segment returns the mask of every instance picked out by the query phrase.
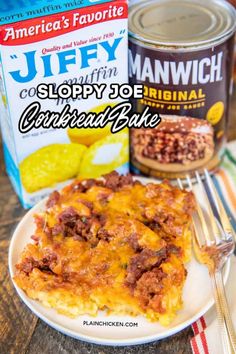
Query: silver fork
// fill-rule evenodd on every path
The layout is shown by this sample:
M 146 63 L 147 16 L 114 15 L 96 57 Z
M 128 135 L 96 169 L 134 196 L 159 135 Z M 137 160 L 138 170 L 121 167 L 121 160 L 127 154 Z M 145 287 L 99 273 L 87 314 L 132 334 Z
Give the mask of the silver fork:
M 218 322 L 224 353 L 229 354 L 236 353 L 236 337 L 227 301 L 223 279 L 222 272 L 225 264 L 234 250 L 235 246 L 234 232 L 231 226 L 230 221 L 212 181 L 208 171 L 204 169 L 205 181 L 207 187 L 207 191 L 198 172 L 196 174 L 197 185 L 201 192 L 201 206 L 198 200 L 196 189 L 192 184 L 190 177 L 186 176 L 187 183 L 190 189 L 195 195 L 197 207 L 193 215 L 193 241 L 194 249 L 197 259 L 208 267 L 209 272 L 212 282 Z M 213 203 L 218 215 L 215 217 L 211 204 Z M 182 181 L 178 179 L 179 188 L 183 189 Z

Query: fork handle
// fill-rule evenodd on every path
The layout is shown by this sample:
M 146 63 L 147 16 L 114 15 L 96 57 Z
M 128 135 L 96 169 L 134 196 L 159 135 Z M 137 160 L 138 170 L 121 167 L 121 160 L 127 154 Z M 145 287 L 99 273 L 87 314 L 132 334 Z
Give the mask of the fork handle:
M 221 270 L 211 273 L 211 277 L 213 286 L 215 302 L 217 313 L 218 324 L 222 340 L 224 354 L 236 354 L 236 337 L 229 309 L 225 292 L 225 289 Z

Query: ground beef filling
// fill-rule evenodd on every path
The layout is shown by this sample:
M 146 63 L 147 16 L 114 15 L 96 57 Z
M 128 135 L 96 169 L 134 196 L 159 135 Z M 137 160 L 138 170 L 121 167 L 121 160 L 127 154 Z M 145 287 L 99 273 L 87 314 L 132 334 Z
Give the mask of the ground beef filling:
M 141 149 L 142 156 L 148 158 L 158 161 L 160 163 L 180 163 L 185 165 L 191 162 L 202 159 L 206 156 L 207 151 L 212 150 L 212 137 L 207 134 L 198 134 L 190 132 L 186 134 L 182 133 L 171 133 L 159 131 L 150 131 L 146 129 L 142 134 L 141 130 L 139 135 L 133 137 L 134 153 L 136 150 L 140 151 Z
M 151 270 L 144 273 L 138 281 L 136 288 L 136 293 L 140 300 L 141 304 L 144 308 L 151 307 L 155 311 L 162 313 L 166 312 L 163 306 L 161 293 L 163 288 L 163 279 L 167 277 L 167 274 L 162 271 L 162 269 L 156 267 Z
M 51 269 L 56 265 L 57 261 L 57 257 L 56 253 L 52 252 L 53 251 L 48 251 L 48 252 L 44 257 L 43 259 L 39 260 L 34 259 L 33 257 L 29 257 L 25 259 L 22 263 L 16 266 L 17 268 L 27 274 L 31 273 L 34 268 L 36 268 L 44 272 L 48 272 L 51 273 L 52 271 Z
M 88 217 L 80 216 L 73 207 L 69 207 L 59 214 L 58 219 L 58 223 L 50 230 L 54 236 L 57 232 L 62 233 L 65 237 L 72 236 L 76 239 L 82 241 L 88 241 L 95 246 L 99 240 L 98 235 L 99 231 L 105 224 L 105 216 L 94 213 L 91 209 L 91 215 Z M 92 204 L 90 208 L 92 209 Z
M 137 254 L 132 257 L 129 264 L 127 268 L 126 285 L 133 289 L 136 287 L 138 281 L 144 273 L 151 270 L 156 267 L 159 267 L 162 262 L 167 258 L 167 251 L 166 247 L 160 250 L 161 251 L 156 252 L 150 249 L 145 248 L 141 252 Z
M 114 236 L 106 226 L 107 218 L 105 213 L 96 212 L 94 203 L 83 198 L 79 193 L 85 193 L 91 188 L 98 186 L 102 187 L 97 200 L 107 203 L 110 197 L 124 186 L 133 185 L 140 182 L 134 181 L 131 175 L 121 176 L 116 172 L 105 175 L 99 180 L 88 179 L 88 180 L 74 182 L 71 187 L 70 193 L 78 193 L 78 197 L 77 202 L 86 206 L 88 210 L 86 216 L 81 214 L 76 208 L 71 206 L 66 207 L 57 215 L 54 226 L 49 226 L 47 222 L 44 218 L 37 216 L 35 220 L 38 228 L 43 231 L 50 239 L 61 234 L 64 238 L 71 237 L 78 241 L 89 242 L 92 248 L 96 248 L 100 241 L 107 242 L 107 248 Z M 158 251 L 143 247 L 139 243 L 139 238 L 137 233 L 134 231 L 123 240 L 127 242 L 133 251 L 133 255 L 125 266 L 126 272 L 124 283 L 133 295 L 138 298 L 140 305 L 144 308 L 150 308 L 160 313 L 165 312 L 162 302 L 164 285 L 168 274 L 163 271 L 162 264 L 168 261 L 172 254 L 180 258 L 183 251 L 168 240 L 168 244 Z M 165 233 L 177 236 L 182 233 L 181 225 L 176 224 L 174 216 L 159 211 L 155 216 L 149 209 L 143 206 L 144 210 L 143 215 L 145 219 L 145 225 L 159 234 L 164 239 Z M 56 254 L 49 252 L 42 260 L 35 259 L 31 257 L 26 259 L 20 266 L 22 271 L 28 274 L 35 268 L 48 273 L 53 272 L 58 260 Z M 168 197 L 170 205 L 173 201 L 173 193 L 168 194 L 165 188 L 164 196 L 161 196 L 162 190 L 149 184 L 146 192 L 149 199 L 159 197 L 163 199 Z M 47 202 L 48 209 L 63 203 L 62 195 L 56 191 L 52 193 Z M 37 245 L 40 241 L 37 234 L 31 237 Z M 102 264 L 103 269 L 96 270 L 100 273 L 104 272 L 108 264 Z M 175 282 L 181 284 L 182 279 L 178 280 L 176 277 Z
M 132 175 L 131 174 L 123 175 L 119 175 L 118 172 L 114 171 L 112 171 L 112 172 L 103 176 L 104 180 L 104 185 L 105 187 L 110 189 L 113 191 L 117 191 L 123 187 L 124 186 L 128 185 L 132 185 L 136 183 L 133 179 Z
M 49 227 L 48 223 L 43 220 L 38 219 L 37 222 L 39 228 L 43 230 L 48 237 L 51 238 L 60 234 L 66 237 L 72 237 L 76 240 L 83 241 L 89 241 L 92 246 L 96 246 L 98 244 L 99 240 L 105 238 L 104 235 L 103 228 L 106 222 L 106 216 L 102 214 L 95 213 L 93 209 L 93 203 L 83 200 L 78 200 L 87 206 L 90 210 L 90 216 L 83 216 L 79 215 L 77 211 L 71 206 L 66 208 L 59 214 L 57 218 L 57 222 L 51 227 Z M 32 235 L 31 237 L 37 245 L 39 242 L 39 237 L 36 235 Z M 108 240 L 106 237 L 106 241 Z
M 152 250 L 147 248 L 143 249 L 138 253 L 133 256 L 130 261 L 127 268 L 127 275 L 125 281 L 126 286 L 128 286 L 133 294 L 139 298 L 140 303 L 143 308 L 150 307 L 159 312 L 160 313 L 165 312 L 165 310 L 162 306 L 162 300 L 163 280 L 169 275 L 162 271 L 161 264 L 169 260 L 167 259 L 173 254 L 180 256 L 182 251 L 180 248 L 172 244 L 168 244 L 167 246 L 156 252 Z
M 94 186 L 98 186 L 107 188 L 114 192 L 120 190 L 123 186 L 128 185 L 132 185 L 140 182 L 138 182 L 133 180 L 133 178 L 131 174 L 123 175 L 119 175 L 119 173 L 115 171 L 111 171 L 113 172 L 106 174 L 102 176 L 102 179 L 88 179 L 81 181 L 77 181 L 72 184 L 72 187 L 73 191 L 78 192 L 84 193 L 88 190 Z

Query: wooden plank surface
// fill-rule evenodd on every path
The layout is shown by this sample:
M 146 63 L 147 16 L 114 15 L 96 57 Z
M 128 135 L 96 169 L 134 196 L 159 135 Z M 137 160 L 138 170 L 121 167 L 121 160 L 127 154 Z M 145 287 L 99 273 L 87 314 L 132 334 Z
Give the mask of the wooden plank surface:
M 191 328 L 186 329 L 176 335 L 164 340 L 150 344 L 132 347 L 119 348 L 100 346 L 89 344 L 70 338 L 54 330 L 38 319 L 29 311 L 16 294 L 9 277 L 7 260 L 10 238 L 14 229 L 18 222 L 26 212 L 20 205 L 17 198 L 7 177 L 5 171 L 1 148 L 0 150 L 0 354 L 73 354 L 77 353 L 86 354 L 154 354 L 158 353 L 165 354 L 174 353 L 191 354 L 191 348 L 189 342 L 192 335 Z M 230 117 L 229 140 L 236 139 L 236 91 L 233 98 Z
M 8 270 L 8 250 L 10 237 L 15 227 L 15 222 L 0 226 L 0 258 L 1 262 L 0 267 L 0 354 L 10 354 L 25 353 L 37 324 L 37 319 L 26 306 L 22 303 L 20 299 L 16 294 L 12 284 Z
M 167 339 L 145 345 L 141 345 L 130 347 L 117 347 L 101 346 L 85 343 L 65 336 L 57 332 L 40 321 L 39 320 L 26 354 L 43 354 L 47 353 L 58 354 L 120 354 L 166 354 L 175 353 L 188 354 L 192 353 L 189 343 L 190 339 L 192 336 L 192 330 L 189 328 Z M 48 338 L 48 341 L 43 341 L 42 338 Z

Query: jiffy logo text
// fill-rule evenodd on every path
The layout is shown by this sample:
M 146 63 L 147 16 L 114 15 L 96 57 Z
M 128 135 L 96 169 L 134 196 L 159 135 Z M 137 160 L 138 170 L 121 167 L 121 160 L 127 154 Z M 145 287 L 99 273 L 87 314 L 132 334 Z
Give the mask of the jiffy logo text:
M 123 37 L 120 37 L 115 39 L 103 41 L 98 43 L 92 44 L 77 48 L 67 50 L 52 54 L 47 54 L 36 59 L 36 51 L 31 51 L 22 53 L 23 59 L 23 65 L 21 59 L 20 64 L 20 68 L 9 72 L 11 76 L 16 82 L 21 83 L 29 82 L 36 78 L 39 72 L 37 66 L 43 67 L 43 76 L 44 78 L 62 74 L 69 72 L 69 66 L 77 66 L 78 70 L 90 67 L 92 62 L 99 59 L 99 55 L 108 62 L 116 60 L 116 51 Z M 12 60 L 19 57 L 15 56 L 11 56 Z M 56 60 L 58 65 L 54 65 Z

